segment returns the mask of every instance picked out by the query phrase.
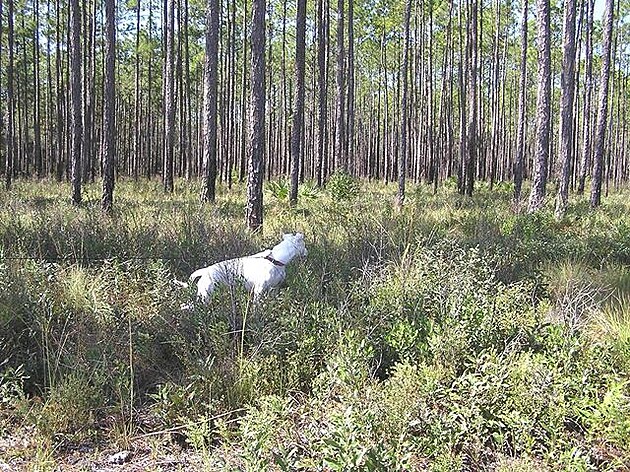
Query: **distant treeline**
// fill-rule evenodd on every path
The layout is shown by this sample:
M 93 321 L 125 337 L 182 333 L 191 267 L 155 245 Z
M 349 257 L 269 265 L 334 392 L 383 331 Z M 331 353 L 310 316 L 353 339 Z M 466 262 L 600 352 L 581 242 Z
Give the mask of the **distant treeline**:
M 216 176 L 229 184 L 247 179 L 252 119 L 252 34 L 254 5 L 267 10 L 263 40 L 264 92 L 264 179 L 289 175 L 300 57 L 295 51 L 304 48 L 304 125 L 294 145 L 299 180 L 312 179 L 321 184 L 337 169 L 359 177 L 396 182 L 402 164 L 405 178 L 435 184 L 455 175 L 463 192 L 471 192 L 474 181 L 499 182 L 533 178 L 541 152 L 547 152 L 543 181 L 561 182 L 564 168 L 569 189 L 583 190 L 597 157 L 598 123 L 602 125 L 602 176 L 604 188 L 622 186 L 629 179 L 628 136 L 628 27 L 624 21 L 629 5 L 608 0 L 602 18 L 593 0 L 538 1 L 534 4 L 509 0 L 378 0 L 366 2 L 311 0 L 300 13 L 297 0 L 246 1 L 132 0 L 125 2 L 86 0 L 0 0 L 0 69 L 1 171 L 8 184 L 15 177 L 71 178 L 73 146 L 73 115 L 82 132 L 79 140 L 82 181 L 100 178 L 107 135 L 104 105 L 114 100 L 113 154 L 115 173 L 135 178 L 161 176 L 167 184 L 175 176 L 193 178 L 202 174 L 204 133 L 204 88 L 205 50 L 213 44 L 205 35 L 216 33 Z M 107 5 L 115 9 L 112 99 L 107 99 Z M 73 76 L 80 87 L 76 105 L 72 102 Z M 295 34 L 302 15 L 305 34 Z M 610 62 L 605 62 L 607 39 L 610 44 Z M 71 51 L 80 51 L 73 62 Z M 209 13 L 219 10 L 215 21 Z

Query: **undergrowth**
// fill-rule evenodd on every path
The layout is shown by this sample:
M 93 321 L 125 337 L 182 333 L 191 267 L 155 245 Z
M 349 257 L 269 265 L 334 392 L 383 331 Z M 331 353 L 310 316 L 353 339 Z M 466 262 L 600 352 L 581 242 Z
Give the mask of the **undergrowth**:
M 285 182 L 268 185 L 264 231 L 252 236 L 244 226 L 243 189 L 221 190 L 215 206 L 199 206 L 196 186 L 180 180 L 173 195 L 164 195 L 156 182 L 121 182 L 116 189 L 116 209 L 112 216 L 99 213 L 98 186 L 86 186 L 84 205 L 74 209 L 66 199 L 67 187 L 50 182 L 35 184 L 18 181 L 11 193 L 0 194 L 0 437 L 33 426 L 38 440 L 21 453 L 51 469 L 66 446 L 87 441 L 105 441 L 128 447 L 141 432 L 165 430 L 203 456 L 206 469 L 273 470 L 619 470 L 630 461 L 629 369 L 630 365 L 630 205 L 626 194 L 611 195 L 595 213 L 582 201 L 572 202 L 567 220 L 556 222 L 549 208 L 535 215 L 513 213 L 509 187 L 491 191 L 481 187 L 473 199 L 462 198 L 447 186 L 434 195 L 429 187 L 414 188 L 404 209 L 395 209 L 393 187 L 359 183 L 339 174 L 324 191 L 305 185 L 297 208 L 288 207 Z M 242 290 L 219 289 L 207 305 L 180 311 L 195 295 L 172 284 L 198 267 L 272 246 L 288 231 L 304 231 L 310 256 L 289 265 L 286 285 L 255 307 Z

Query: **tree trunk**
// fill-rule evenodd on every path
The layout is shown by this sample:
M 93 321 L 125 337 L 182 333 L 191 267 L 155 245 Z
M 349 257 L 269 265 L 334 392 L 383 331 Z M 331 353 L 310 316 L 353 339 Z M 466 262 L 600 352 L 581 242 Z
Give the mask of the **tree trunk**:
M 134 105 L 135 120 L 134 137 L 134 150 L 132 168 L 133 178 L 137 181 L 139 174 L 139 161 L 142 155 L 141 142 L 141 108 L 142 98 L 140 80 L 140 34 L 141 0 L 137 0 L 136 9 L 136 27 L 135 50 Z
M 265 35 L 266 29 L 265 22 L 266 0 L 253 0 L 252 11 L 251 46 L 251 116 L 249 136 L 249 171 L 247 189 L 247 223 L 250 230 L 257 231 L 263 226 L 263 182 L 265 166 L 264 160 L 265 140 L 265 96 L 266 92 L 265 83 Z
M 70 32 L 71 36 L 70 51 L 71 95 L 70 131 L 71 133 L 71 147 L 70 151 L 71 167 L 72 199 L 72 203 L 76 205 L 80 204 L 82 198 L 81 193 L 82 174 L 81 169 L 81 147 L 83 134 L 82 117 L 81 113 L 82 107 L 82 85 L 81 62 L 81 15 L 78 0 L 70 0 Z
M 297 205 L 299 173 L 304 140 L 304 111 L 305 89 L 305 41 L 306 19 L 306 0 L 297 0 L 296 37 L 295 87 L 295 92 L 293 121 L 291 135 L 291 185 L 289 198 L 291 205 Z
M 560 221 L 565 215 L 568 202 L 569 176 L 570 167 L 573 160 L 573 107 L 575 83 L 575 31 L 576 9 L 575 0 L 565 0 L 564 9 L 563 55 L 561 81 L 560 125 L 560 137 L 558 161 L 559 165 L 559 181 L 558 192 L 556 200 L 555 217 Z
M 8 54 L 7 77 L 7 115 L 6 119 L 7 123 L 6 140 L 7 149 L 5 167 L 5 183 L 7 190 L 11 189 L 13 173 L 13 165 L 15 153 L 15 109 L 14 86 L 14 49 L 15 45 L 14 30 L 14 0 L 8 0 L 7 22 L 8 32 Z
M 467 88 L 468 116 L 466 126 L 466 135 L 465 176 L 464 195 L 472 197 L 475 178 L 475 173 L 478 149 L 478 125 L 477 121 L 478 113 L 477 80 L 478 69 L 477 40 L 477 15 L 478 7 L 477 0 L 472 0 L 470 7 L 470 13 L 468 35 L 469 33 L 468 46 L 468 67 Z
M 174 75 L 175 57 L 175 0 L 166 0 L 166 4 L 167 8 L 165 12 L 166 34 L 166 42 L 165 73 L 164 84 L 165 88 L 164 99 L 165 116 L 164 145 L 164 158 L 163 183 L 165 192 L 172 193 L 174 189 L 174 152 L 175 130 L 175 95 L 174 91 L 175 79 Z
M 103 182 L 101 206 L 103 211 L 111 213 L 113 206 L 114 176 L 114 168 L 116 137 L 116 126 L 115 122 L 116 106 L 115 83 L 116 38 L 115 37 L 115 0 L 105 0 L 105 19 L 106 23 L 105 28 L 105 61 L 104 94 L 103 153 Z
M 241 126 L 240 153 L 240 161 L 239 181 L 243 182 L 245 178 L 247 153 L 245 136 L 247 125 L 247 95 L 246 91 L 247 85 L 247 31 L 247 0 L 244 0 L 243 5 L 243 22 L 242 26 L 243 42 L 242 80 L 241 87 Z
M 551 65 L 550 42 L 550 5 L 549 0 L 538 0 L 537 4 L 538 8 L 537 14 L 538 32 L 538 72 L 537 115 L 536 148 L 534 160 L 534 170 L 532 186 L 530 194 L 528 212 L 538 211 L 544 204 L 548 169 L 550 122 L 551 90 Z
M 217 154 L 217 108 L 218 64 L 219 27 L 220 5 L 219 0 L 208 0 L 206 28 L 206 54 L 204 72 L 204 104 L 203 153 L 201 202 L 213 202 L 215 198 L 216 166 Z
M 0 0 L 0 71 L 3 70 L 3 25 L 4 27 L 3 18 L 3 0 Z M 4 106 L 0 104 L 0 140 L 5 129 L 4 114 Z M 5 95 L 3 93 L 2 83 L 0 80 L 0 97 Z M 3 150 L 0 144 L 0 165 L 2 162 L 2 156 Z M 5 171 L 6 169 L 6 160 L 5 162 Z
M 600 83 L 597 124 L 594 147 L 594 159 L 593 176 L 591 187 L 590 205 L 593 209 L 601 204 L 601 194 L 605 137 L 608 109 L 608 95 L 611 61 L 612 32 L 613 26 L 613 0 L 606 0 L 605 6 L 603 39 L 602 50 L 602 62 L 600 78 Z
M 40 54 L 39 31 L 40 26 L 39 15 L 39 1 L 36 0 L 34 9 L 35 11 L 35 26 L 33 46 L 34 52 L 33 76 L 34 98 L 34 115 L 33 119 L 34 141 L 34 158 L 37 178 L 41 178 L 43 174 L 43 166 L 41 140 L 41 98 L 40 75 Z
M 324 177 L 324 168 L 326 148 L 325 144 L 327 113 L 327 95 L 326 52 L 326 45 L 327 41 L 324 11 L 324 0 L 318 0 L 317 5 L 318 27 L 317 34 L 317 66 L 318 78 L 317 82 L 318 100 L 318 125 L 317 158 L 317 184 L 319 188 L 323 185 Z
M 346 130 L 344 155 L 346 162 L 346 167 L 352 171 L 356 159 L 354 145 L 355 123 L 355 71 L 354 32 L 354 0 L 348 0 L 348 47 L 347 70 L 348 81 L 347 94 L 347 125 Z
M 525 160 L 526 140 L 527 102 L 527 60 L 528 38 L 528 27 L 527 23 L 528 13 L 528 4 L 529 0 L 522 0 L 521 49 L 520 77 L 519 86 L 518 111 L 518 122 L 517 141 L 516 158 L 514 164 L 514 204 L 519 208 L 522 190 L 523 170 Z
M 592 62 L 592 41 L 594 0 L 585 0 L 587 10 L 585 50 L 585 78 L 583 112 L 583 129 L 582 152 L 578 180 L 578 186 L 577 191 L 580 195 L 584 193 L 586 177 L 590 169 L 591 164 L 592 146 L 591 140 L 592 96 L 593 87 L 592 78 Z
M 345 150 L 345 59 L 344 33 L 345 24 L 344 17 L 344 0 L 338 0 L 337 23 L 337 59 L 336 82 L 337 91 L 336 92 L 336 125 L 335 142 L 336 170 L 347 171 L 347 157 L 344 152 Z
M 404 26 L 405 30 L 402 69 L 401 73 L 403 77 L 402 94 L 401 106 L 402 112 L 402 119 L 400 137 L 400 147 L 398 155 L 398 189 L 396 202 L 399 207 L 403 207 L 405 195 L 405 185 L 407 166 L 407 134 L 409 117 L 408 96 L 408 77 L 409 61 L 410 39 L 410 26 L 411 4 L 412 0 L 407 0 L 406 4 Z

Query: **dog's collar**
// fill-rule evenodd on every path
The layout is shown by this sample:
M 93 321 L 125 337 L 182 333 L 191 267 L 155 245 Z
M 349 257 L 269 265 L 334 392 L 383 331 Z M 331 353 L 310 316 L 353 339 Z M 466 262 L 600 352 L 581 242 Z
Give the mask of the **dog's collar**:
M 286 265 L 286 264 L 273 258 L 271 255 L 268 255 L 263 258 L 269 261 L 276 266 L 283 267 Z

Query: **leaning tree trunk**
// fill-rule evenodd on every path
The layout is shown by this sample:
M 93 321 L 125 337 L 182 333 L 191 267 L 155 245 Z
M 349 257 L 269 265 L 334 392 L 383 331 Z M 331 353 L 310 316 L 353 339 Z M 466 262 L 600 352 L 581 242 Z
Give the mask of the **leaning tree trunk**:
M 602 58 L 597 124 L 594 147 L 594 158 L 593 177 L 591 187 L 590 205 L 593 209 L 601 204 L 601 193 L 603 170 L 603 159 L 608 108 L 608 95 L 611 59 L 612 32 L 613 26 L 613 0 L 606 0 L 605 7 Z
M 115 62 L 116 58 L 115 51 L 115 0 L 105 0 L 105 18 L 106 22 L 105 29 L 106 30 L 105 45 L 104 109 L 103 138 L 103 182 L 101 206 L 103 211 L 111 213 L 113 206 L 114 178 L 114 166 L 116 135 L 115 115 L 116 111 L 115 80 Z
M 206 54 L 204 72 L 204 112 L 202 179 L 201 202 L 213 202 L 215 198 L 217 147 L 217 100 L 218 78 L 218 55 L 220 4 L 219 0 L 208 0 L 206 30 Z
M 537 20 L 538 24 L 538 77 L 536 149 L 534 159 L 534 170 L 532 188 L 530 194 L 528 211 L 532 213 L 543 207 L 545 197 L 548 167 L 550 124 L 551 89 L 551 65 L 550 42 L 550 0 L 538 0 Z
M 71 0 L 70 9 L 70 58 L 71 92 L 70 132 L 71 146 L 70 150 L 71 168 L 72 198 L 72 204 L 78 205 L 81 201 L 81 184 L 82 180 L 81 163 L 81 146 L 83 133 L 81 109 L 82 103 L 81 49 L 80 34 L 81 26 L 79 0 Z
M 573 160 L 573 106 L 575 85 L 574 81 L 575 73 L 575 31 L 576 9 L 575 0 L 565 0 L 564 11 L 563 55 L 561 81 L 560 127 L 559 166 L 559 183 L 556 201 L 555 215 L 558 220 L 564 218 L 568 202 L 569 174 L 571 164 Z
M 265 85 L 265 22 L 266 0 L 253 0 L 252 11 L 251 46 L 251 115 L 249 135 L 249 171 L 247 187 L 247 223 L 250 230 L 257 231 L 263 226 L 263 191 L 265 136 L 265 96 L 266 92 Z
M 295 74 L 295 93 L 293 121 L 291 135 L 291 185 L 289 198 L 291 205 L 297 204 L 299 174 L 304 138 L 304 112 L 305 90 L 305 41 L 306 19 L 306 0 L 298 0 L 296 24 L 296 51 Z

